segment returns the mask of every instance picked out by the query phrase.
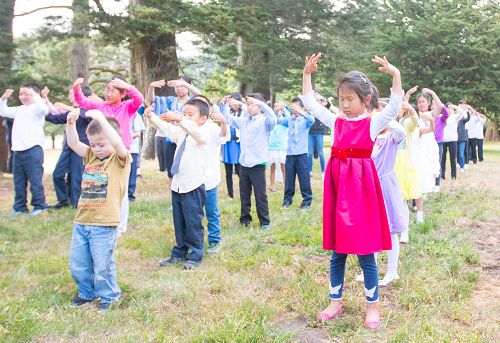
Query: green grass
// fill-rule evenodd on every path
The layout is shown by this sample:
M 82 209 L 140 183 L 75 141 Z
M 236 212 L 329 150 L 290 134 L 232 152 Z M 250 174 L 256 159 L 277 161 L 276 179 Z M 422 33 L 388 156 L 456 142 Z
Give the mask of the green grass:
M 281 328 L 280 323 L 289 318 L 306 318 L 308 330 L 320 330 L 326 340 L 353 342 L 478 342 L 493 341 L 498 330 L 496 323 L 481 325 L 470 310 L 471 297 L 478 282 L 484 278 L 479 269 L 480 259 L 472 240 L 474 222 L 498 221 L 500 202 L 495 187 L 487 186 L 500 182 L 497 174 L 500 158 L 496 146 L 486 150 L 486 163 L 471 169 L 452 186 L 445 183 L 442 194 L 431 196 L 426 203 L 427 216 L 425 225 L 411 225 L 410 244 L 401 250 L 400 279 L 390 288 L 381 290 L 382 328 L 374 333 L 363 329 L 364 305 L 363 286 L 353 280 L 360 269 L 354 256 L 349 257 L 346 271 L 345 314 L 337 320 L 321 326 L 315 319 L 317 312 L 327 305 L 329 254 L 321 249 L 321 178 L 317 172 L 313 178 L 314 204 L 311 213 L 298 210 L 299 197 L 290 209 L 281 210 L 282 192 L 269 193 L 272 230 L 263 234 L 255 222 L 248 229 L 238 226 L 239 202 L 227 198 L 223 185 L 220 192 L 224 244 L 219 255 L 206 257 L 200 270 L 186 272 L 177 267 L 159 268 L 158 261 L 168 256 L 174 242 L 172 217 L 167 208 L 165 176 L 155 172 L 156 164 L 142 170 L 145 177 L 139 184 L 139 201 L 130 205 L 129 232 L 119 240 L 116 252 L 118 280 L 124 294 L 119 304 L 105 315 L 96 314 L 95 308 L 72 309 L 68 305 L 75 292 L 75 285 L 69 273 L 68 252 L 72 229 L 73 210 L 65 209 L 43 218 L 8 217 L 11 195 L 0 196 L 0 342 L 51 341 L 176 342 L 294 342 L 294 331 Z M 380 255 L 380 269 L 385 272 L 386 256 Z M 7 187 L 11 180 L 0 179 L 0 187 Z M 48 194 L 53 192 L 47 177 Z M 473 180 L 481 181 L 475 189 Z

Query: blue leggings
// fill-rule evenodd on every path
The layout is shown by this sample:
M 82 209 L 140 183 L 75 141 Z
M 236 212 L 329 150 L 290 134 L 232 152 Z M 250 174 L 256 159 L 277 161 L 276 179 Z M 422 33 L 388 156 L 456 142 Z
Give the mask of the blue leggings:
M 367 302 L 372 303 L 379 301 L 378 286 L 378 271 L 374 255 L 373 253 L 366 255 L 357 255 L 361 267 L 363 271 L 364 279 L 364 284 L 365 294 Z M 342 300 L 342 294 L 344 281 L 346 258 L 347 260 L 347 254 L 342 254 L 334 252 L 333 251 L 330 263 L 330 300 Z

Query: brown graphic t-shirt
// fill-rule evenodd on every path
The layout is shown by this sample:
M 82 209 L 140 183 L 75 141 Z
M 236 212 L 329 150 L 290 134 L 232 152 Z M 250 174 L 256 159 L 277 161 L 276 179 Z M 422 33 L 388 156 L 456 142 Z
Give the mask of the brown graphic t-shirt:
M 104 160 L 100 160 L 89 147 L 87 154 L 84 158 L 83 162 L 85 166 L 83 174 L 81 187 L 82 189 L 75 218 L 73 223 L 84 225 L 107 226 L 118 226 L 120 219 L 120 207 L 128 182 L 130 170 L 131 157 L 129 153 L 126 158 L 122 160 L 115 153 Z

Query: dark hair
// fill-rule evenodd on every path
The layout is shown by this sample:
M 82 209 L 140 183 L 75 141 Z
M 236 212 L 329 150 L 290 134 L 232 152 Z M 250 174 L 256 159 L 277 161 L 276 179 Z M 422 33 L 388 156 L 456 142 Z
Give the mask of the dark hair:
M 257 92 L 255 93 L 251 93 L 247 95 L 247 97 L 251 97 L 263 102 L 266 103 L 266 99 L 265 98 L 262 94 L 262 93 Z
M 337 93 L 338 95 L 341 88 L 346 88 L 351 90 L 355 92 L 358 96 L 360 100 L 364 103 L 364 99 L 368 96 L 372 96 L 370 102 L 367 106 L 368 110 L 372 110 L 378 107 L 378 98 L 379 94 L 378 90 L 372 83 L 364 73 L 357 71 L 351 71 L 341 76 L 338 82 Z
M 119 75 L 114 75 L 116 76 L 113 76 L 109 79 L 106 81 L 106 85 L 112 81 L 114 79 L 119 79 L 126 82 L 126 79 L 123 77 Z M 124 93 L 125 91 L 125 89 L 119 88 L 115 88 L 118 89 L 120 93 Z
M 291 103 L 297 103 L 302 107 L 304 107 L 302 100 L 298 97 L 296 97 L 292 99 Z
M 209 102 L 206 102 L 206 101 L 196 97 L 189 99 L 184 105 L 184 106 L 189 105 L 195 106 L 199 109 L 201 117 L 202 116 L 208 116 L 210 111 L 210 109 Z M 207 99 L 203 96 L 200 96 L 205 99 Z
M 242 97 L 240 93 L 238 92 L 234 92 L 236 93 L 232 93 L 230 94 L 231 98 L 232 98 L 238 101 L 242 101 Z
M 39 94 L 40 92 L 40 87 L 37 83 L 33 82 L 27 82 L 20 87 L 23 88 L 27 88 L 31 89 L 35 92 Z
M 90 87 L 86 86 L 82 86 L 81 88 L 84 95 L 87 97 L 91 96 L 93 92 Z
M 189 77 L 185 75 L 184 75 L 180 77 L 179 80 L 183 80 L 189 84 L 192 84 L 192 79 Z
M 92 135 L 99 134 L 102 132 L 102 128 L 100 123 L 96 120 L 94 118 L 89 124 L 86 130 L 86 134 L 88 135 Z M 108 122 L 117 132 L 121 137 L 121 131 L 120 126 L 118 122 L 115 118 L 111 117 L 106 117 L 106 118 Z
M 467 102 L 466 101 L 462 99 L 462 100 L 459 101 L 459 104 L 467 104 Z
M 421 92 L 421 93 L 417 95 L 416 101 L 418 102 L 418 99 L 422 97 L 423 97 L 427 100 L 429 104 L 427 112 L 431 110 L 432 98 L 430 94 L 423 92 Z M 417 108 L 417 112 L 418 114 L 418 110 Z
M 446 106 L 453 105 L 453 103 L 452 102 L 448 102 L 447 101 Z

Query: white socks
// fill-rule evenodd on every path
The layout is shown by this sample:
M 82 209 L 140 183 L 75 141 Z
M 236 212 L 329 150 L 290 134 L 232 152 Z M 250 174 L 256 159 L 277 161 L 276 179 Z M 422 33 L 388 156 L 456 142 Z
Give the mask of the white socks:
M 422 224 L 424 221 L 424 215 L 423 211 L 418 211 L 417 209 L 416 216 L 416 223 L 418 224 Z

